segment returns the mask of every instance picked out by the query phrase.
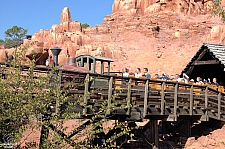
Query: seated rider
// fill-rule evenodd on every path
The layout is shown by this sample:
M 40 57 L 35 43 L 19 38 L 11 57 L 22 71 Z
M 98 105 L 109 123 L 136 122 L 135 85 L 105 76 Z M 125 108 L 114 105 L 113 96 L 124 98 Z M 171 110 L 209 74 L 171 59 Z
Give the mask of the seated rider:
M 138 67 L 135 74 L 135 78 L 140 78 L 142 75 L 140 67 L 139 69 Z
M 129 75 L 129 69 L 125 68 L 124 67 L 122 71 L 123 73 L 123 77 L 128 77 Z
M 143 76 L 147 77 L 146 78 L 146 79 L 150 79 L 151 77 L 151 76 L 148 72 L 148 68 L 144 68 L 144 72 Z

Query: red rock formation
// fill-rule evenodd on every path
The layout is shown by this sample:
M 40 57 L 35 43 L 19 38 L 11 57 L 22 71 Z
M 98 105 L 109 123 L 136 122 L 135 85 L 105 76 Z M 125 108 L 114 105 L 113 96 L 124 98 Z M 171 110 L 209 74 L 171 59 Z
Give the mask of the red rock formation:
M 199 48 L 203 42 L 224 43 L 225 33 L 222 21 L 218 18 L 208 18 L 209 14 L 205 14 L 208 10 L 208 6 L 212 1 L 197 1 L 171 0 L 173 1 L 159 0 L 155 1 L 149 0 L 115 0 L 113 6 L 113 14 L 111 15 L 105 16 L 102 25 L 98 25 L 84 29 L 81 28 L 81 22 L 73 21 L 68 7 L 63 8 L 60 20 L 60 24 L 54 24 L 50 30 L 41 30 L 33 35 L 31 40 L 25 39 L 23 46 L 28 45 L 33 42 L 36 43 L 25 53 L 28 55 L 34 51 L 37 53 L 42 53 L 56 45 L 62 49 L 62 50 L 59 56 L 59 63 L 63 64 L 67 62 L 68 54 L 74 57 L 78 55 L 86 53 L 88 54 L 108 57 L 112 58 L 116 61 L 112 66 L 113 71 L 117 71 L 122 69 L 121 66 L 129 68 L 131 72 L 135 71 L 136 67 L 148 67 L 152 74 L 164 71 L 170 74 L 179 73 L 184 67 Z M 0 60 L 4 60 L 4 54 L 1 54 Z M 13 49 L 6 49 L 12 54 Z
M 114 14 L 118 12 L 121 13 L 128 15 L 146 15 L 156 13 L 162 11 L 171 11 L 179 13 L 190 14 L 203 14 L 208 11 L 211 9 L 209 9 L 212 4 L 212 1 L 206 1 L 202 0 L 198 1 L 190 0 L 191 1 L 183 0 L 136 0 L 115 0 L 112 9 Z
M 104 17 L 103 23 L 94 27 L 90 27 L 86 29 L 81 29 L 81 22 L 73 21 L 68 8 L 63 9 L 61 16 L 60 24 L 54 24 L 50 30 L 41 30 L 33 35 L 31 40 L 24 40 L 24 46 L 34 42 L 34 45 L 27 51 L 27 55 L 31 54 L 33 49 L 37 53 L 44 53 L 45 49 L 49 49 L 56 45 L 62 49 L 58 61 L 62 64 L 67 62 L 68 54 L 73 57 L 85 53 L 98 56 L 103 56 L 115 59 L 115 63 L 111 66 L 113 71 L 117 71 L 125 67 L 129 68 L 130 72 L 134 72 L 137 67 L 148 67 L 151 74 L 166 72 L 166 73 L 171 74 L 179 73 L 183 69 L 199 48 L 203 42 L 224 43 L 225 33 L 224 23 L 218 18 L 210 18 L 207 13 L 212 2 L 210 1 L 161 0 L 115 0 L 113 6 L 113 14 Z M 208 136 L 197 139 L 190 138 L 187 144 L 193 145 L 197 143 L 203 149 L 205 145 L 210 146 L 215 146 L 222 149 L 224 140 L 220 135 L 218 140 L 207 138 L 212 136 Z M 0 49 L 0 61 L 3 61 L 5 57 L 5 49 Z M 14 49 L 7 49 L 10 55 Z M 221 131 L 224 133 L 224 127 Z
M 225 139 L 224 135 L 225 131 L 225 127 L 224 125 L 221 129 L 213 130 L 215 131 L 210 131 L 210 133 L 208 135 L 199 137 L 196 141 L 194 137 L 188 138 L 187 143 L 186 141 L 185 148 L 188 149 L 195 149 L 193 148 L 197 149 L 198 147 L 198 149 L 202 148 L 207 149 L 225 149 Z
M 69 22 L 68 23 L 72 22 L 72 20 L 70 12 L 68 7 L 64 7 L 62 11 L 62 13 L 60 23 L 61 24 L 65 22 Z

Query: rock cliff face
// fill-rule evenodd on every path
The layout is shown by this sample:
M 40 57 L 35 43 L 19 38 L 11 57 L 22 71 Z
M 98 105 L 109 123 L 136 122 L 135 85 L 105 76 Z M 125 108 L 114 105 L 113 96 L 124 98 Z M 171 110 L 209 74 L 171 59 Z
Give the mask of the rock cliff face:
M 137 67 L 148 67 L 151 74 L 160 73 L 163 71 L 169 74 L 179 73 L 184 67 L 199 48 L 203 42 L 220 43 L 224 43 L 225 35 L 224 23 L 218 18 L 209 18 L 208 9 L 212 2 L 210 1 L 201 1 L 167 0 L 115 0 L 113 6 L 113 13 L 104 17 L 102 24 L 91 27 L 85 29 L 81 28 L 81 24 L 77 21 L 73 21 L 68 7 L 63 8 L 60 18 L 60 24 L 53 24 L 50 30 L 41 30 L 33 35 L 31 39 L 24 40 L 23 46 L 29 45 L 32 41 L 35 44 L 27 51 L 27 55 L 31 54 L 32 50 L 38 53 L 44 53 L 54 46 L 59 46 L 62 50 L 59 57 L 59 62 L 62 64 L 67 62 L 68 55 L 76 57 L 75 56 L 86 53 L 96 56 L 103 56 L 115 59 L 115 63 L 111 66 L 113 71 L 117 71 L 122 69 L 122 67 L 127 67 L 131 73 L 135 71 Z M 0 49 L 0 61 L 4 61 L 5 49 Z M 9 55 L 15 49 L 7 49 Z
M 208 11 L 209 11 L 212 4 L 212 1 L 208 0 L 182 0 L 115 0 L 112 9 L 113 7 L 113 13 L 119 12 L 120 13 L 132 15 L 146 15 L 156 13 L 162 11 L 171 11 L 179 13 L 190 14 L 204 14 Z

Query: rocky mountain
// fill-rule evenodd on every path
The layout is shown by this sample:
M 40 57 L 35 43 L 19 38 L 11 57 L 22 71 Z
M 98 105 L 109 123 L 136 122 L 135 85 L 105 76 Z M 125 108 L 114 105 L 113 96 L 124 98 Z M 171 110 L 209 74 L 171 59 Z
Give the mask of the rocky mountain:
M 151 74 L 165 72 L 169 74 L 179 73 L 189 61 L 201 45 L 203 42 L 218 43 L 224 43 L 225 33 L 224 23 L 218 18 L 209 17 L 212 1 L 208 0 L 155 0 L 115 0 L 112 9 L 112 14 L 104 17 L 102 24 L 91 27 L 85 29 L 81 27 L 81 23 L 73 20 L 68 7 L 63 8 L 60 18 L 60 24 L 53 24 L 50 30 L 41 30 L 33 35 L 31 39 L 25 39 L 22 47 L 34 42 L 34 45 L 27 51 L 27 55 L 30 55 L 33 49 L 37 53 L 43 53 L 48 52 L 49 49 L 56 45 L 62 49 L 59 57 L 59 61 L 62 65 L 67 62 L 68 55 L 75 57 L 75 56 L 86 53 L 92 55 L 113 58 L 115 61 L 111 68 L 114 72 L 122 69 L 122 67 L 127 67 L 132 73 L 138 68 L 148 67 Z M 5 56 L 5 49 L 11 54 L 14 49 L 6 49 L 1 47 L 0 54 L 0 61 L 3 61 Z

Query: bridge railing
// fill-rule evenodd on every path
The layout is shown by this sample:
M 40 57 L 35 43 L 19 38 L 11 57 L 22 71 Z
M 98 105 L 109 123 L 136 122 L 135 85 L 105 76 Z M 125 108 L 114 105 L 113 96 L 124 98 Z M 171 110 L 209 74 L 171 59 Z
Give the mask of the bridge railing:
M 61 86 L 65 86 L 65 84 L 72 83 L 71 85 L 73 88 L 72 93 L 77 94 L 83 95 L 88 92 L 93 91 L 93 97 L 88 97 L 84 98 L 84 103 L 88 103 L 92 98 L 97 98 L 100 102 L 101 100 L 110 99 L 108 105 L 114 102 L 121 102 L 121 104 L 131 105 L 131 107 L 127 109 L 126 114 L 130 114 L 133 107 L 138 107 L 141 109 L 142 117 L 144 118 L 149 115 L 170 115 L 175 121 L 177 116 L 182 115 L 205 115 L 206 120 L 208 116 L 221 120 L 225 120 L 225 102 L 224 98 L 225 94 L 210 87 L 211 86 L 180 83 L 173 81 L 159 80 L 153 79 L 147 80 L 144 78 L 135 78 L 130 76 L 127 78 L 121 76 L 111 75 L 102 75 L 98 74 L 86 73 L 64 70 L 59 70 L 61 73 Z M 43 67 L 37 67 L 34 69 L 35 77 L 42 75 L 49 72 L 49 68 Z M 22 71 L 25 76 L 27 69 L 28 71 L 29 66 L 24 66 Z M 110 98 L 114 94 L 118 94 L 113 100 Z M 197 113 L 195 111 L 200 109 L 203 112 Z M 8 74 L 5 72 L 0 72 L 3 74 Z M 153 108 L 158 110 L 154 111 Z M 179 111 L 183 110 L 183 112 Z

